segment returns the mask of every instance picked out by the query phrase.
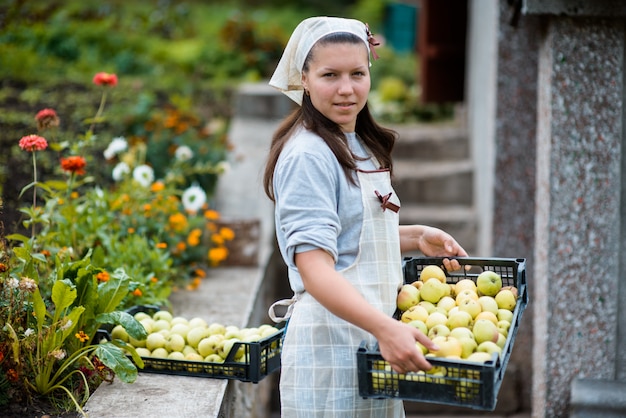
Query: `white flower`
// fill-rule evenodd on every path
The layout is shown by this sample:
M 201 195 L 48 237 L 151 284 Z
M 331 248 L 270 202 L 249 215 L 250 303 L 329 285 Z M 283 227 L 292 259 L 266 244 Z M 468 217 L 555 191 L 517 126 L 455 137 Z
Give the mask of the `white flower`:
M 58 360 L 62 360 L 66 357 L 66 353 L 64 350 L 60 349 L 56 349 L 56 350 L 51 351 L 47 354 L 50 356 Z
M 118 154 L 126 150 L 128 146 L 126 139 L 123 137 L 115 137 L 108 146 L 103 152 L 105 159 L 110 160 Z
M 149 187 L 154 180 L 154 170 L 149 166 L 144 164 L 136 167 L 133 171 L 133 179 L 139 183 L 144 187 Z
M 65 324 L 60 327 L 62 331 L 63 330 L 64 331 L 71 328 L 73 325 L 73 321 L 70 319 L 68 319 L 65 323 Z
M 34 330 L 31 328 L 29 328 L 25 330 L 24 335 L 26 337 L 28 337 L 34 333 Z
M 175 152 L 175 156 L 177 160 L 182 162 L 190 160 L 194 155 L 194 154 L 191 148 L 185 145 L 181 145 L 183 146 L 178 147 Z
M 113 168 L 112 173 L 112 178 L 117 182 L 121 181 L 126 175 L 130 173 L 130 168 L 127 163 L 123 162 L 120 162 Z
M 207 197 L 205 192 L 202 188 L 197 185 L 192 185 L 183 192 L 182 198 L 182 202 L 184 207 L 186 211 L 195 213 L 202 208 L 206 201 Z
M 15 278 L 10 278 L 7 283 L 8 287 L 13 289 L 17 289 L 19 286 L 19 281 Z
M 221 161 L 217 163 L 216 168 L 217 173 L 225 173 L 229 171 L 230 171 L 230 164 L 226 161 Z

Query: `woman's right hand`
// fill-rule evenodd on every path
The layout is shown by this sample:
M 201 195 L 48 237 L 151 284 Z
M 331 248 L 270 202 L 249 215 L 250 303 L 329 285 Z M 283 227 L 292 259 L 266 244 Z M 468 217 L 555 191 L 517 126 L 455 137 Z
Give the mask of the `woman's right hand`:
M 421 349 L 417 346 L 416 342 L 419 342 L 430 350 L 435 351 L 439 348 L 422 332 L 418 329 L 393 318 L 389 318 L 389 323 L 374 335 L 378 341 L 381 354 L 384 359 L 389 362 L 393 370 L 399 373 L 416 372 L 420 370 L 428 371 L 432 368 L 431 364 L 427 361 Z

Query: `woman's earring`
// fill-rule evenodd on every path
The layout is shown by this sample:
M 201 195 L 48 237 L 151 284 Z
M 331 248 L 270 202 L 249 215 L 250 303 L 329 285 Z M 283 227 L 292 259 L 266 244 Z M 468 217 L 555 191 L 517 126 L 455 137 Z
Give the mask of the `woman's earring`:
M 310 94 L 309 90 L 305 89 L 304 91 L 307 96 L 310 96 Z

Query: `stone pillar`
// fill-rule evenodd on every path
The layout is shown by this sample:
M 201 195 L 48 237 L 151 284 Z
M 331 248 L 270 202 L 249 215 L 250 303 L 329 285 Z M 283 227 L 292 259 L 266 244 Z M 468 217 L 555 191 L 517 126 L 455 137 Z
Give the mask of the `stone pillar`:
M 618 354 L 618 325 L 621 319 L 618 304 L 620 269 L 620 200 L 623 133 L 624 65 L 624 21 L 618 18 L 552 16 L 545 17 L 546 29 L 541 41 L 539 53 L 535 227 L 534 282 L 533 300 L 534 318 L 532 417 L 568 417 L 572 381 L 579 378 L 611 380 L 616 378 Z

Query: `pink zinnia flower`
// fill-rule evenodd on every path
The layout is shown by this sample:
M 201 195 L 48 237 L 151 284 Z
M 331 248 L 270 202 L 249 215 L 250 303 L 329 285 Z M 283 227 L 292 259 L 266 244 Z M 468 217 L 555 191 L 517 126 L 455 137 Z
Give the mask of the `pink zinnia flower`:
M 19 143 L 20 149 L 31 152 L 43 150 L 47 148 L 48 144 L 46 139 L 40 136 L 32 134 L 32 135 L 25 136 L 20 139 Z
M 38 129 L 42 130 L 46 128 L 59 126 L 59 119 L 55 111 L 49 107 L 45 109 L 41 110 L 37 113 L 35 118 L 37 122 Z
M 69 172 L 81 175 L 85 174 L 84 168 L 86 165 L 86 161 L 83 157 L 77 156 L 72 156 L 61 159 L 61 166 L 63 170 Z
M 117 75 L 112 73 L 100 72 L 93 77 L 93 83 L 97 85 L 111 86 L 112 87 L 116 85 L 117 85 L 118 81 Z

